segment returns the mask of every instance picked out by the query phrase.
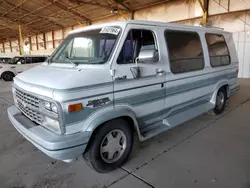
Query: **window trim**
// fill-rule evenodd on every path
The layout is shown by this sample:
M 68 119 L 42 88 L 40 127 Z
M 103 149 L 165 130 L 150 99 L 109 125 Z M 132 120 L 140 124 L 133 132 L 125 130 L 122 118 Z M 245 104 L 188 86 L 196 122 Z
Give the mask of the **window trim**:
M 197 71 L 201 71 L 204 70 L 205 66 L 205 64 L 204 51 L 202 42 L 201 37 L 199 33 L 200 32 L 194 31 L 181 30 L 175 29 L 166 29 L 164 32 L 165 43 L 166 45 L 168 55 L 169 67 L 172 74 L 183 74 Z M 203 67 L 201 69 L 191 70 L 193 71 L 181 72 L 173 72 L 172 69 L 170 56 L 168 43 L 167 41 L 166 34 L 169 31 L 181 32 L 186 33 L 193 33 L 198 35 L 199 40 L 201 44 L 202 54 L 203 52 L 203 59 L 202 57 L 203 61 L 202 60 Z M 183 60 L 185 59 L 189 59 L 187 58 L 180 58 L 179 59 Z M 196 58 L 191 58 L 194 59 Z
M 153 37 L 156 45 L 157 47 L 157 49 L 156 49 L 158 52 L 159 56 L 158 61 L 153 63 L 154 64 L 159 63 L 161 60 L 160 50 L 158 41 L 157 34 L 154 30 L 146 28 L 147 29 L 137 28 L 131 28 L 127 31 L 129 32 L 124 33 L 126 34 L 125 39 L 122 44 L 122 46 L 118 54 L 116 61 L 115 61 L 117 65 L 121 65 L 122 66 L 127 65 L 131 65 L 136 64 L 135 62 L 131 63 L 121 64 L 117 62 L 119 56 L 123 48 L 123 46 L 131 30 L 142 30 L 151 31 L 153 33 Z M 149 66 L 152 63 L 148 63 Z M 133 35 L 131 38 L 133 39 Z
M 227 42 L 226 42 L 225 38 L 223 34 L 213 33 L 206 32 L 205 35 L 206 44 L 208 53 L 209 61 L 211 67 L 213 68 L 217 68 L 221 67 L 228 66 L 231 64 L 231 57 Z M 211 63 L 210 57 L 220 57 L 223 55 L 210 56 L 208 43 L 207 39 L 207 35 L 218 35 L 223 37 L 221 38 L 223 38 L 227 48 L 228 54 L 227 56 L 229 57 L 229 64 L 216 66 L 213 66 Z

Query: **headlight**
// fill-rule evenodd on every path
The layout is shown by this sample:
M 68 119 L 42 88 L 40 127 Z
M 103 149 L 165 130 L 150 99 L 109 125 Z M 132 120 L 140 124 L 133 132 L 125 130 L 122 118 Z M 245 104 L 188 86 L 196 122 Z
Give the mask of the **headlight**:
M 46 126 L 56 131 L 60 131 L 60 125 L 58 121 L 50 118 L 46 116 L 45 115 L 44 122 L 44 126 Z
M 57 106 L 53 103 L 46 101 L 44 103 L 45 110 L 46 109 L 50 111 L 54 111 L 52 112 L 58 113 L 58 111 Z
M 52 111 L 51 110 L 51 103 L 46 101 L 44 103 L 45 109 Z
M 51 110 L 56 113 L 58 113 L 58 111 L 57 107 L 53 102 L 51 105 Z

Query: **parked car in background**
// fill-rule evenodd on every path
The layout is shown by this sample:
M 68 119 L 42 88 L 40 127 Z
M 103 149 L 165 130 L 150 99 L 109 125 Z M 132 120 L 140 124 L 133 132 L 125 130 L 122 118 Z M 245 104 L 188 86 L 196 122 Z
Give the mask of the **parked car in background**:
M 43 62 L 47 59 L 47 56 L 15 56 L 7 63 L 1 63 L 0 66 L 0 78 L 1 78 L 6 81 L 12 81 L 14 76 L 18 74 Z
M 12 58 L 13 57 L 1 56 L 0 57 L 0 64 L 2 64 L 9 63 Z

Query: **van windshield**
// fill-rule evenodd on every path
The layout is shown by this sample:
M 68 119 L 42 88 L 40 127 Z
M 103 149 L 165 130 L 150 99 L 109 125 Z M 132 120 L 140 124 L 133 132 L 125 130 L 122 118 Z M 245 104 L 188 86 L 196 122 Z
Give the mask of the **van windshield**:
M 95 30 L 87 31 L 70 35 L 66 38 L 52 55 L 49 61 L 55 63 L 72 63 L 77 65 L 80 64 L 102 64 L 106 62 L 109 58 L 114 47 L 118 37 L 121 29 L 117 27 L 103 27 L 105 28 Z

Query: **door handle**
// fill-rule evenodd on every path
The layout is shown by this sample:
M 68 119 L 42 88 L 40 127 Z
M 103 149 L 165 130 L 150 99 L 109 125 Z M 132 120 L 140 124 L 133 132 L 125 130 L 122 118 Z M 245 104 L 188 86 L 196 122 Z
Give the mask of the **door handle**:
M 167 72 L 161 69 L 156 69 L 156 74 L 158 75 L 162 75 L 166 73 Z

